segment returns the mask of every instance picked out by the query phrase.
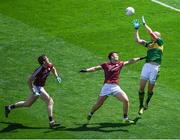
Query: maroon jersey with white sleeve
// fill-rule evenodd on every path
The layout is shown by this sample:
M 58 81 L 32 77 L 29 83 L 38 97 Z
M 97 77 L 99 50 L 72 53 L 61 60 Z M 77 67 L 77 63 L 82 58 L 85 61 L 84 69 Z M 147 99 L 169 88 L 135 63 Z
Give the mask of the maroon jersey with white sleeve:
M 113 83 L 118 84 L 119 82 L 119 75 L 122 68 L 124 64 L 124 63 L 123 61 L 119 61 L 115 63 L 109 62 L 101 64 L 101 68 L 102 67 L 104 71 L 105 77 L 104 83 L 108 83 L 112 84 Z
M 32 75 L 32 77 L 36 78 L 35 79 L 33 82 L 34 85 L 37 86 L 44 86 L 47 78 L 51 71 L 53 67 L 53 64 L 48 64 L 47 68 L 46 68 L 42 66 L 38 67 L 34 72 Z

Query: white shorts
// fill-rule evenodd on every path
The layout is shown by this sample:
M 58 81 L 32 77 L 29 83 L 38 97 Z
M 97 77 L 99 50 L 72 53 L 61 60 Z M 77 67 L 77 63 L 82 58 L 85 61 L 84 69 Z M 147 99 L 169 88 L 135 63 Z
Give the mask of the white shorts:
M 120 85 L 114 84 L 109 84 L 105 83 L 101 90 L 100 95 L 101 96 L 108 96 L 113 95 L 114 97 L 117 93 L 121 93 L 124 91 L 118 86 Z
M 42 93 L 46 92 L 45 91 L 44 87 L 38 86 L 33 85 L 33 92 L 34 90 L 33 95 L 38 96 Z
M 141 75 L 141 79 L 146 80 L 147 80 L 151 83 L 149 84 L 155 84 L 155 83 L 157 79 L 158 74 L 160 69 L 160 65 L 157 65 L 149 63 L 145 63 L 142 70 Z

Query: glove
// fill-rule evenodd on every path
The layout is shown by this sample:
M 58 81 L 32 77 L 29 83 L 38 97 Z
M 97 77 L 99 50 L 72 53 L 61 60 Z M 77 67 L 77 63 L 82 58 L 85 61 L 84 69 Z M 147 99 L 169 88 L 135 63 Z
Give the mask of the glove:
M 133 21 L 134 27 L 137 31 L 138 30 L 140 26 L 140 25 L 137 19 L 136 19 Z
M 88 71 L 85 69 L 83 69 L 78 72 L 84 73 Z
M 144 26 L 146 23 L 143 15 L 142 18 L 142 22 Z
M 56 78 L 59 84 L 60 83 L 62 82 L 62 81 L 60 77 L 58 75 Z
M 146 58 L 147 56 L 143 57 L 140 57 L 139 60 L 142 60 Z

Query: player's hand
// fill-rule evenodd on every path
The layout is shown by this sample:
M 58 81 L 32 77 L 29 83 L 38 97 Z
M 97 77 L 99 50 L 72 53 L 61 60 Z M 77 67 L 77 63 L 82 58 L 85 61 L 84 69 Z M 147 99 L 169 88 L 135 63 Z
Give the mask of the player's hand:
M 83 69 L 78 72 L 84 73 L 88 71 L 85 69 Z
M 138 30 L 140 26 L 140 25 L 137 19 L 136 19 L 133 21 L 134 27 L 137 31 Z
M 148 56 L 143 56 L 145 57 L 140 57 L 139 60 L 147 59 L 145 58 Z
M 59 84 L 60 82 L 61 84 L 62 80 L 58 75 L 56 78 Z
M 146 23 L 143 15 L 142 18 L 142 22 L 144 26 Z

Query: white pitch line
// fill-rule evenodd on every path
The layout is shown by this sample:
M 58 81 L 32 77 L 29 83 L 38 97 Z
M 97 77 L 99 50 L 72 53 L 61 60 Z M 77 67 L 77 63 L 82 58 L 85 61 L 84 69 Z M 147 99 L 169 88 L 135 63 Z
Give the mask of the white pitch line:
M 151 1 L 159 4 L 163 6 L 171 9 L 175 11 L 180 12 L 180 9 L 178 9 L 168 5 L 157 0 L 151 0 Z

